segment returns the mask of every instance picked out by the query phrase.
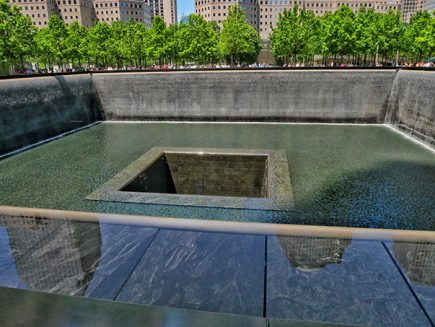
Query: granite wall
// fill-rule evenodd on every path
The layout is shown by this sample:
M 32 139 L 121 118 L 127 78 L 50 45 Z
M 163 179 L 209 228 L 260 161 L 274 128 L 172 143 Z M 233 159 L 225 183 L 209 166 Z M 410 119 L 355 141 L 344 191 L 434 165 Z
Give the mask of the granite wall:
M 413 71 L 399 71 L 396 76 L 390 96 L 386 118 L 386 123 L 391 124 L 409 135 L 422 141 L 431 146 L 435 147 L 435 72 Z
M 268 182 L 267 181 L 267 156 L 225 155 L 197 155 L 178 153 L 165 153 L 177 194 L 213 195 L 220 196 L 251 197 L 267 197 Z
M 93 79 L 101 101 L 105 116 L 111 120 L 147 120 L 151 119 L 186 120 L 246 120 L 257 121 L 261 120 L 278 121 L 360 122 L 377 123 L 384 122 L 388 98 L 396 74 L 396 70 L 305 70 L 303 71 L 230 71 L 208 72 L 138 73 L 124 73 L 94 74 Z
M 47 77 L 0 80 L 0 155 L 69 131 L 99 120 L 98 103 L 91 76 L 86 74 L 84 75 L 56 76 Z
M 0 155 L 94 122 L 101 119 L 118 120 L 219 120 L 319 122 L 389 123 L 430 145 L 435 145 L 435 72 L 383 70 L 308 70 L 276 71 L 265 70 L 259 71 L 171 72 L 147 72 L 88 74 L 0 80 Z

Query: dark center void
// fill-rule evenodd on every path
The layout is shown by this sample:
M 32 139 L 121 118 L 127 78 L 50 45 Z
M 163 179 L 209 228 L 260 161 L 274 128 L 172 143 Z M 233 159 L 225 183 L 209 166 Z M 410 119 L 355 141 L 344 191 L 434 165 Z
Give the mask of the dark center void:
M 164 153 L 120 191 L 177 194 L 202 195 L 216 196 L 266 198 L 268 186 L 267 155 L 250 155 L 199 153 Z

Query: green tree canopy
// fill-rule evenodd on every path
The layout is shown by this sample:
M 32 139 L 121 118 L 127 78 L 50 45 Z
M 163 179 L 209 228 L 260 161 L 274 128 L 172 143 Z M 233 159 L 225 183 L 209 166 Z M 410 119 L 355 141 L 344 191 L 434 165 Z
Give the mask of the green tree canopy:
M 247 23 L 245 15 L 239 5 L 234 5 L 230 7 L 229 6 L 227 19 L 223 21 L 223 28 L 221 32 L 219 45 L 221 52 L 224 57 L 228 58 L 232 65 L 236 63 L 240 63 L 244 61 L 249 62 L 255 61 L 262 47 L 260 37 L 255 29 L 251 25 Z
M 3 70 L 7 71 L 7 66 L 16 70 L 25 69 L 25 62 L 31 60 L 42 67 L 63 66 L 111 67 L 124 68 L 128 66 L 143 67 L 152 64 L 160 64 L 171 63 L 176 65 L 190 63 L 201 65 L 225 62 L 233 64 L 256 62 L 262 43 L 258 33 L 247 21 L 243 10 L 237 4 L 228 8 L 228 14 L 221 30 L 216 21 L 208 22 L 200 15 L 191 15 L 187 23 L 167 25 L 161 17 L 155 16 L 150 29 L 141 23 L 133 21 L 115 21 L 111 23 L 99 22 L 88 28 L 75 22 L 68 25 L 57 15 L 51 15 L 47 26 L 38 30 L 34 27 L 29 17 L 22 15 L 19 8 L 5 0 L 0 0 L 0 62 Z M 280 60 L 309 63 L 314 62 L 315 55 L 322 55 L 324 63 L 331 61 L 351 62 L 355 64 L 376 64 L 380 62 L 399 62 L 400 58 L 415 62 L 435 56 L 435 15 L 424 11 L 414 14 L 409 24 L 404 24 L 399 11 L 390 10 L 384 14 L 363 7 L 355 12 L 347 6 L 342 6 L 334 13 L 328 12 L 321 16 L 317 16 L 311 11 L 299 8 L 296 4 L 292 9 L 282 13 L 270 35 L 272 53 Z
M 10 6 L 6 0 L 0 0 L 0 62 L 8 63 L 10 65 L 15 65 L 17 61 L 19 61 L 22 69 L 24 69 L 24 57 L 32 54 L 35 50 L 35 42 L 34 37 L 36 32 L 31 22 L 30 18 L 22 15 L 19 8 L 14 6 Z
M 180 32 L 179 37 L 182 44 L 180 54 L 185 61 L 191 61 L 200 64 L 205 64 L 217 61 L 219 54 L 219 43 L 218 32 L 215 25 L 210 23 L 206 22 L 204 18 L 199 15 L 193 14 L 189 16 L 188 24 L 180 28 Z
M 167 34 L 168 34 L 165 22 L 160 16 L 156 16 L 153 20 L 149 35 L 148 46 L 147 51 L 150 57 L 154 60 L 162 64 L 164 63 L 168 48 L 167 45 L 168 40 L 167 39 Z
M 89 55 L 93 58 L 96 66 L 102 65 L 106 67 L 110 64 L 111 44 L 112 42 L 111 35 L 112 37 L 111 28 L 107 23 L 102 22 L 98 22 L 88 31 L 86 42 L 88 46 L 88 51 Z
M 426 57 L 430 57 L 435 55 L 434 41 L 435 37 L 434 21 L 435 17 L 426 11 L 418 12 L 411 17 L 410 23 L 407 27 L 405 33 L 405 44 L 404 51 L 406 55 L 416 61 L 420 61 Z
M 66 61 L 68 57 L 68 45 L 67 47 L 68 30 L 66 25 L 60 17 L 56 15 L 50 16 L 47 28 L 46 38 L 46 42 L 50 52 L 54 54 L 54 59 L 58 65 L 62 67 Z
M 82 26 L 77 22 L 74 22 L 68 26 L 67 31 L 67 36 L 65 40 L 67 58 L 69 58 L 73 67 L 76 62 L 80 67 L 83 60 L 88 54 L 88 48 L 86 44 L 88 30 L 86 27 Z
M 296 4 L 291 10 L 285 10 L 279 17 L 277 25 L 272 31 L 270 37 L 272 44 L 271 50 L 275 57 L 283 57 L 287 63 L 290 57 L 294 63 L 299 55 L 300 56 L 314 55 L 319 48 L 319 43 L 320 41 L 318 37 L 319 31 L 319 20 L 314 15 L 312 11 L 300 10 Z

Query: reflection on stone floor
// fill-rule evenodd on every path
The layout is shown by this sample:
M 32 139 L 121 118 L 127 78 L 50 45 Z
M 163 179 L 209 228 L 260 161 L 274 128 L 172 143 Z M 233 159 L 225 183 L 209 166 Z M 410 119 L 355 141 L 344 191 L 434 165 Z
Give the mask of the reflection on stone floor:
M 10 255 L 17 260 L 34 247 L 46 237 L 66 222 L 62 220 L 56 220 L 45 218 L 26 217 L 18 216 L 0 216 L 0 230 L 2 230 L 2 236 L 0 240 L 2 247 L 2 251 L 0 255 L 0 272 L 5 269 L 12 263 L 1 260 L 2 259 L 6 259 L 6 255 Z
M 397 264 L 425 311 L 432 321 L 435 325 L 435 243 L 419 242 L 414 243 L 406 242 L 385 242 L 386 247 Z
M 379 326 L 431 326 L 435 318 L 434 256 L 435 244 L 368 241 L 347 238 L 285 237 L 170 230 L 130 225 L 80 222 L 41 218 L 0 216 L 0 286 L 118 301 L 217 312 L 328 323 Z
M 392 248 L 396 259 L 400 264 L 410 280 L 421 285 L 435 286 L 435 244 L 427 243 L 406 243 L 394 242 Z
M 307 271 L 322 268 L 329 264 L 339 264 L 341 261 L 347 246 L 351 243 L 351 239 L 321 238 L 314 238 L 306 237 L 302 238 L 290 237 L 279 237 L 278 240 L 284 252 L 291 263 L 296 268 Z
M 26 288 L 64 294 L 82 295 L 88 283 L 92 278 L 101 256 L 101 238 L 99 224 L 87 224 L 68 222 L 53 225 L 49 221 L 31 218 L 25 219 L 21 225 L 19 220 L 3 220 L 2 225 L 6 227 L 10 245 L 11 252 L 15 260 L 16 279 Z
M 298 237 L 276 237 L 270 236 L 268 240 L 267 263 L 266 316 L 275 318 L 375 326 L 418 327 L 431 325 L 421 307 L 386 250 L 382 242 L 357 240 Z M 435 299 L 434 293 L 431 297 Z

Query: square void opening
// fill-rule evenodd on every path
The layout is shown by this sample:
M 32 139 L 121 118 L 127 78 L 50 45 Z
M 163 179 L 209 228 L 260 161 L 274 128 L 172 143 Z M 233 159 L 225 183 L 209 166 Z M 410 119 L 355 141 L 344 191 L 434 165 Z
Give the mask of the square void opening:
M 264 198 L 268 197 L 268 180 L 267 165 L 268 157 L 264 155 L 250 155 L 179 153 L 165 153 L 159 157 L 146 169 L 124 187 L 120 191 L 137 192 L 174 194 L 201 195 L 235 197 L 243 197 Z
M 267 210 L 294 210 L 294 204 L 287 157 L 285 150 L 201 148 L 154 147 L 121 171 L 85 198 L 94 201 L 108 201 L 132 203 L 174 205 Z

